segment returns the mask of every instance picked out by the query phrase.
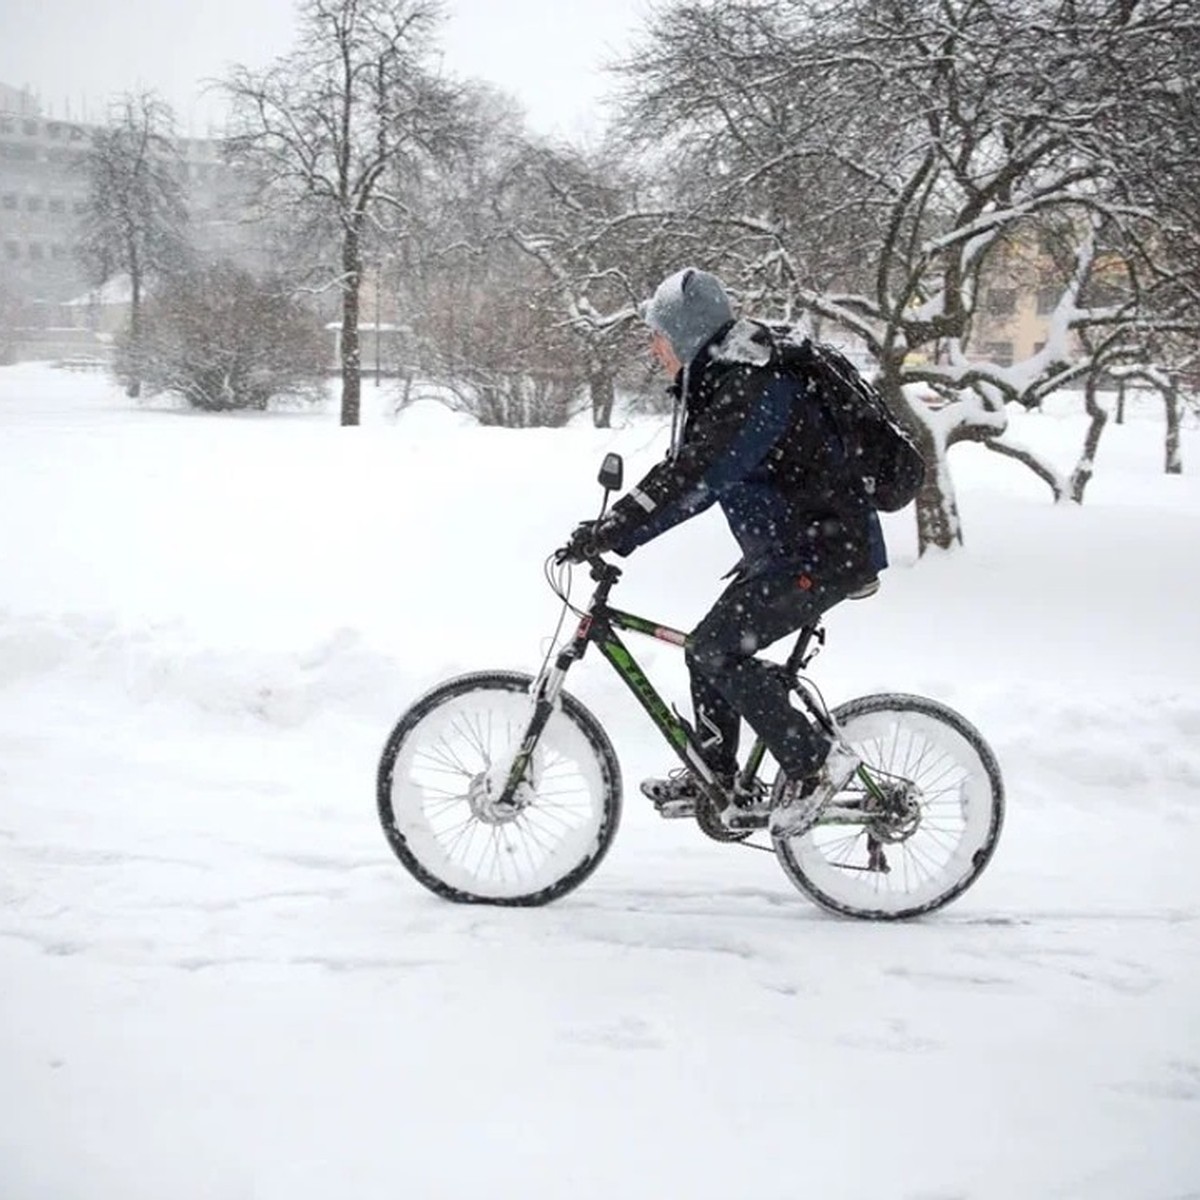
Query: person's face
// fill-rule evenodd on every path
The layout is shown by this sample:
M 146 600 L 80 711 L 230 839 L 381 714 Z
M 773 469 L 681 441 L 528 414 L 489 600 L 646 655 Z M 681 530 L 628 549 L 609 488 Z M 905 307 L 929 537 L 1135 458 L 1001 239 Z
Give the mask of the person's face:
M 672 379 L 681 368 L 682 364 L 676 355 L 668 338 L 661 331 L 653 331 L 651 346 L 653 356 Z

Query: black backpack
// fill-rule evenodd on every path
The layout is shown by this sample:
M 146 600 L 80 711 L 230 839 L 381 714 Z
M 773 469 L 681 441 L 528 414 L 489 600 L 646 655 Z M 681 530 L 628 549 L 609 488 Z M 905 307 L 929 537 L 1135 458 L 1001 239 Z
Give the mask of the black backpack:
M 915 498 L 925 479 L 926 464 L 916 445 L 890 414 L 878 390 L 870 384 L 841 352 L 829 345 L 806 339 L 800 342 L 777 336 L 775 340 L 777 362 L 782 369 L 804 381 L 809 391 L 819 394 L 839 433 L 848 453 L 854 455 L 868 498 L 875 508 L 888 513 L 900 510 Z

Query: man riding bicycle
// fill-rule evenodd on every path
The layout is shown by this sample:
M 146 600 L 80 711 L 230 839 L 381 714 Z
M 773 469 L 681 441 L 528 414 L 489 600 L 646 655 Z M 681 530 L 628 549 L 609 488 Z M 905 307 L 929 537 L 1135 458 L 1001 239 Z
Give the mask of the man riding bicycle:
M 853 777 L 860 761 L 845 745 L 831 741 L 790 704 L 788 686 L 773 664 L 754 657 L 757 651 L 808 624 L 847 596 L 869 594 L 887 561 L 879 520 L 828 410 L 796 374 L 782 370 L 774 338 L 766 325 L 735 317 L 720 279 L 690 267 L 664 279 L 645 310 L 655 356 L 672 377 L 675 402 L 672 442 L 668 455 L 618 501 L 602 521 L 584 523 L 573 533 L 566 552 L 575 561 L 610 550 L 622 556 L 718 502 L 743 553 L 732 582 L 689 637 L 686 652 L 700 749 L 730 798 L 721 820 L 731 829 L 760 801 L 733 796 L 740 722 L 743 717 L 763 740 L 787 778 L 769 814 L 769 829 L 778 837 L 795 836 L 813 825 L 824 803 Z M 641 789 L 656 803 L 696 801 L 701 792 L 695 775 L 683 768 L 666 779 L 645 781 Z

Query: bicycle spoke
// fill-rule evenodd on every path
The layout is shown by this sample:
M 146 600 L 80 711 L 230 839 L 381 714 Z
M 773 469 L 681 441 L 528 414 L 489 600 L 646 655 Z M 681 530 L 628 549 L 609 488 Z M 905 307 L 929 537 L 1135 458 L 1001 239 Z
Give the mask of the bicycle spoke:
M 456 761 L 449 757 L 437 754 L 429 747 L 421 750 L 417 758 L 429 759 L 438 766 L 434 767 L 425 767 L 426 770 L 441 770 L 448 774 L 471 776 L 471 772 L 467 771 L 460 761 Z
M 479 734 L 478 730 L 473 727 L 471 723 L 472 718 L 468 718 L 452 723 L 451 729 L 457 732 L 466 744 L 477 752 L 483 765 L 490 765 L 490 760 L 487 753 L 487 749 Z
M 432 799 L 428 798 L 431 794 L 427 787 L 426 792 L 425 810 L 432 815 L 437 815 L 459 804 L 470 802 L 466 794 L 456 794 L 445 792 L 432 792 Z

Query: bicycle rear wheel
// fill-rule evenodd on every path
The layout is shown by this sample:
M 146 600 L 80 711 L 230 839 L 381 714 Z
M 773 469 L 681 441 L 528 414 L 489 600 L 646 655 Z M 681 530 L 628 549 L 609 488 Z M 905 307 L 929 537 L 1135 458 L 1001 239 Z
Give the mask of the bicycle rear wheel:
M 956 898 L 979 877 L 993 854 L 1001 830 L 1004 808 L 1003 786 L 998 762 L 978 731 L 958 713 L 935 701 L 912 695 L 878 694 L 849 701 L 832 713 L 843 734 L 893 804 L 883 812 L 859 782 L 851 785 L 832 802 L 830 816 L 799 837 L 776 840 L 776 855 L 784 871 L 802 892 L 830 911 L 862 919 L 899 920 L 932 912 Z
M 377 775 L 377 804 L 384 832 L 394 853 L 417 880 L 440 896 L 458 902 L 529 906 L 547 903 L 579 885 L 598 865 L 614 838 L 620 815 L 621 782 L 618 764 L 608 737 L 591 713 L 567 693 L 561 693 L 510 806 L 502 807 L 496 801 L 532 715 L 531 676 L 512 672 L 487 672 L 454 678 L 427 693 L 401 718 L 385 745 Z

